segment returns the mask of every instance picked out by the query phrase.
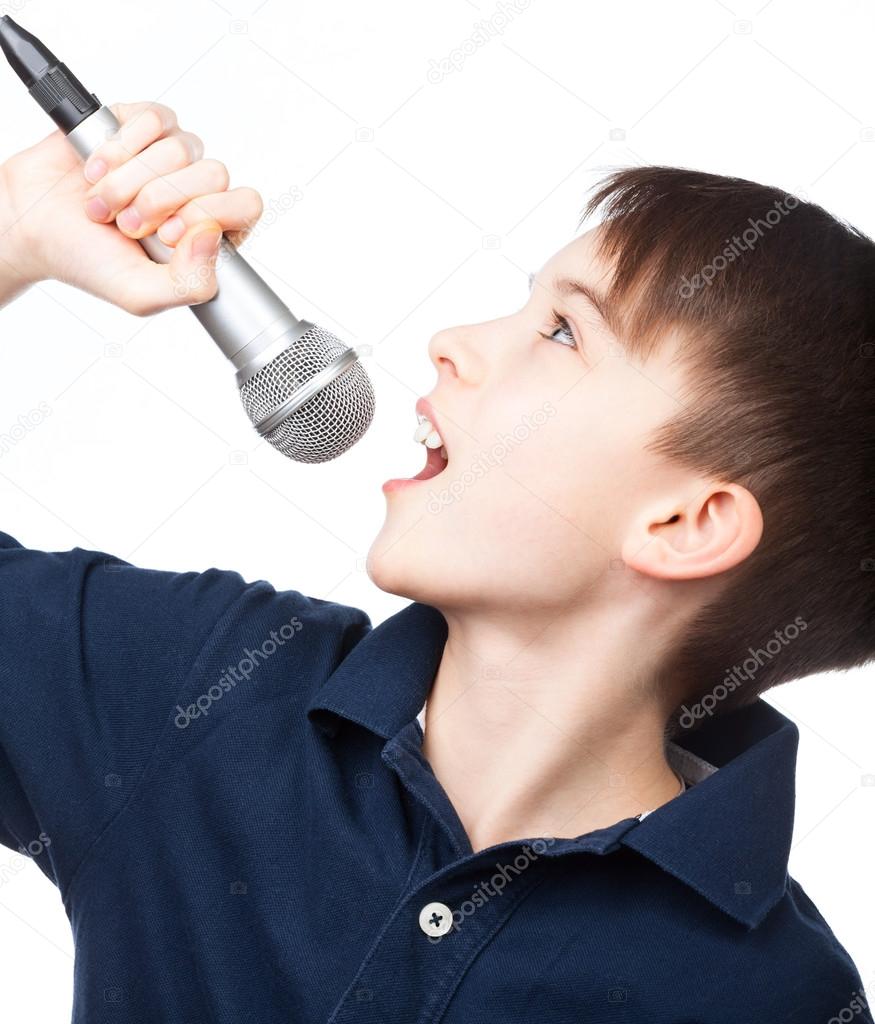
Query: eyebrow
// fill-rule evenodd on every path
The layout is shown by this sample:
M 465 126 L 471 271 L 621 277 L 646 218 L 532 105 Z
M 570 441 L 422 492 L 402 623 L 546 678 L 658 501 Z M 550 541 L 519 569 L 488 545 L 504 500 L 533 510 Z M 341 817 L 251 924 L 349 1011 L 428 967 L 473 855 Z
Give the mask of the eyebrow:
M 605 325 L 615 336 L 619 337 L 618 319 L 614 308 L 605 295 L 591 286 L 572 278 L 566 277 L 560 277 L 553 280 L 551 289 L 564 297 L 577 294 L 583 296 L 595 309 Z M 529 285 L 530 291 L 534 286 L 536 273 L 529 273 Z

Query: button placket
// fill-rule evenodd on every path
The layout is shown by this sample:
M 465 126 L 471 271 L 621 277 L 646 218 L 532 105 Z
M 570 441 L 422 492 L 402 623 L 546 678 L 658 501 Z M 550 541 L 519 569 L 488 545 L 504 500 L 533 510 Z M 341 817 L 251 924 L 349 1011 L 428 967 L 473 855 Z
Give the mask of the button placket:
M 465 909 L 473 888 L 480 886 L 484 874 L 492 871 L 492 864 L 477 863 L 477 857 L 456 862 L 413 888 L 401 900 L 330 1017 L 327 1024 L 386 1024 L 387 1020 L 404 1020 L 406 1024 L 436 1024 L 441 1020 L 455 992 L 477 955 L 513 916 L 517 908 L 544 878 L 545 858 L 533 863 L 511 885 L 468 914 Z M 405 963 L 405 986 L 400 990 L 397 984 L 398 964 Z M 368 991 L 368 1000 L 357 999 L 356 992 Z

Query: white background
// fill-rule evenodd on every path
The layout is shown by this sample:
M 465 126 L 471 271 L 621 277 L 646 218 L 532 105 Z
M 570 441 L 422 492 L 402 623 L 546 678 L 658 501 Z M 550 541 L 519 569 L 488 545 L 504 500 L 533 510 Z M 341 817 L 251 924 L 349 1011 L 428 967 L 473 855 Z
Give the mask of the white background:
M 425 344 L 440 327 L 505 315 L 524 302 L 527 275 L 574 235 L 589 185 L 611 166 L 665 162 L 750 178 L 808 196 L 871 234 L 875 231 L 872 60 L 875 14 L 871 0 L 834 0 L 828 5 L 796 0 L 580 3 L 567 0 L 453 0 L 427 5 L 406 0 L 322 0 L 317 4 L 223 0 L 64 3 L 20 0 L 0 7 L 45 41 L 103 102 L 161 100 L 231 169 L 232 184 L 257 187 L 265 201 L 265 218 L 242 252 L 299 316 L 321 323 L 352 344 L 373 346 L 367 367 L 377 389 L 378 415 L 366 438 L 336 463 L 311 468 L 289 462 L 258 441 L 238 405 L 230 370 L 187 308 L 141 320 L 57 282 L 43 283 L 0 312 L 0 435 L 45 401 L 52 414 L 0 458 L 0 527 L 28 546 L 60 551 L 77 545 L 109 551 L 141 565 L 173 569 L 234 568 L 251 578 L 367 609 L 376 624 L 408 602 L 377 591 L 364 573 L 364 555 L 384 516 L 380 482 L 421 469 L 422 451 L 412 443 L 413 404 L 435 381 Z M 875 668 L 789 683 L 768 697 L 801 727 L 797 816 L 790 870 L 817 904 L 869 984 L 875 976 L 874 791 L 860 780 L 875 769 Z M 33 865 L 0 847 L 0 968 L 5 1019 L 69 1020 L 73 945 L 58 893 Z M 53 128 L 5 64 L 0 61 L 0 159 L 36 142 Z M 464 54 L 461 66 L 433 82 L 428 71 L 455 50 Z M 492 34 L 482 46 L 470 43 L 478 22 Z

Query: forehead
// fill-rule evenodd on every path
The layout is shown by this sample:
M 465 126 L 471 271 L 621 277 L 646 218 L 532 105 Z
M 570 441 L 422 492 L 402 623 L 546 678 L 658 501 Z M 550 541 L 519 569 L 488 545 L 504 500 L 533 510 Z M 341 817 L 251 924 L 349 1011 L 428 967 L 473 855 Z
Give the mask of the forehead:
M 612 266 L 596 253 L 598 237 L 598 225 L 570 241 L 551 256 L 537 272 L 538 278 L 545 281 L 564 276 L 575 277 L 606 292 L 610 283 Z

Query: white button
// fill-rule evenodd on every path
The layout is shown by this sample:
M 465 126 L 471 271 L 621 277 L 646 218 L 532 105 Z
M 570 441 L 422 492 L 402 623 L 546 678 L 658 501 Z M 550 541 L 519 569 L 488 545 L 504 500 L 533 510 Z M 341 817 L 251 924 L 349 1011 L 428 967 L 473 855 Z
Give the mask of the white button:
M 419 913 L 419 924 L 422 931 L 429 936 L 442 936 L 450 931 L 453 923 L 451 909 L 441 902 L 432 902 L 425 905 Z

